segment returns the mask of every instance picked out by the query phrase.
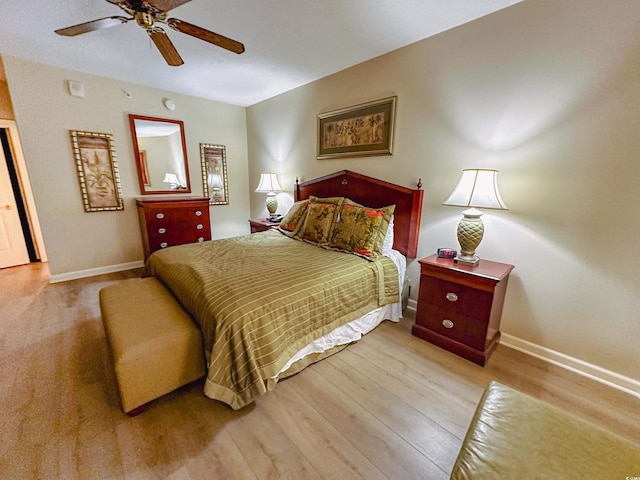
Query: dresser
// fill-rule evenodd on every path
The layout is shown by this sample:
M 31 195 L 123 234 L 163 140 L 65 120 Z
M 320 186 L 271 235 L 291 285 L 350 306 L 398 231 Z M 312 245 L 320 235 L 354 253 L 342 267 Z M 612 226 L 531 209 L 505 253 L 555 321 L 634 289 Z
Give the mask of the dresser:
M 497 346 L 500 335 L 500 323 L 509 274 L 515 266 L 481 259 L 477 266 L 468 266 L 456 263 L 451 259 L 440 258 L 435 254 L 419 261 L 421 270 L 419 294 L 415 323 L 412 328 L 412 334 L 450 351 L 480 365 L 484 365 Z
M 180 197 L 176 198 L 149 199 L 145 198 L 137 198 L 137 206 L 142 234 L 145 261 L 151 253 L 159 249 L 182 244 L 211 240 L 211 233 L 209 209 L 209 199 L 198 197 Z

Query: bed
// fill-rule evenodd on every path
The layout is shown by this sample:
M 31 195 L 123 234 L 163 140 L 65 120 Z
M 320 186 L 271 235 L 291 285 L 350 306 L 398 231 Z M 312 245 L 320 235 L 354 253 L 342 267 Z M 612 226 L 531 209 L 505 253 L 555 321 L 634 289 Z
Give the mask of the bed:
M 202 331 L 208 369 L 204 387 L 205 395 L 238 409 L 252 402 L 260 395 L 274 388 L 279 380 L 296 373 L 308 365 L 337 352 L 372 329 L 385 319 L 398 320 L 401 315 L 400 298 L 407 258 L 415 258 L 416 254 L 423 191 L 399 186 L 350 171 L 342 171 L 318 179 L 296 184 L 293 207 L 278 228 L 245 236 L 173 247 L 155 252 L 146 263 L 147 274 L 155 276 L 171 291 Z M 366 231 L 367 243 L 353 233 L 356 219 L 358 223 L 358 232 Z

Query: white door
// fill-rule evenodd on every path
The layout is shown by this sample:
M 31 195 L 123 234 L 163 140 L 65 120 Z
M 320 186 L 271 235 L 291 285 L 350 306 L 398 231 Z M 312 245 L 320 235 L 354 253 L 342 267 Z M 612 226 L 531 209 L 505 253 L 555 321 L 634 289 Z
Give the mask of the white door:
M 26 264 L 30 262 L 25 240 L 20 220 L 5 158 L 3 149 L 0 147 L 0 268 L 3 268 Z

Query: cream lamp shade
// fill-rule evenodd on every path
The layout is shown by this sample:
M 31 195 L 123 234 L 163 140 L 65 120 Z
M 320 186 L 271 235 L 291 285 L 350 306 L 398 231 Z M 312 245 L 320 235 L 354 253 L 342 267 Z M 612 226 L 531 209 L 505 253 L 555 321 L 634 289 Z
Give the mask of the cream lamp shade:
M 208 178 L 208 185 L 211 191 L 211 195 L 210 196 L 213 201 L 218 200 L 221 196 L 221 192 L 223 188 L 223 183 L 221 175 L 212 173 L 209 173 Z
M 267 193 L 266 206 L 271 219 L 275 216 L 277 210 L 278 204 L 276 192 L 281 192 L 282 190 L 278 182 L 276 174 L 272 173 L 263 173 L 261 175 L 259 184 L 255 191 L 261 193 Z
M 483 213 L 477 208 L 504 209 L 508 208 L 502 199 L 498 188 L 497 177 L 498 171 L 493 169 L 464 169 L 461 178 L 452 193 L 443 204 L 452 206 L 471 207 L 462 212 L 463 217 L 460 221 L 457 228 L 457 237 L 460 244 L 461 250 L 455 261 L 467 265 L 476 265 L 479 259 L 475 252 L 484 235 L 484 225 L 481 219 Z
M 177 189 L 180 187 L 180 183 L 176 175 L 177 174 L 170 173 L 166 173 L 163 182 L 169 184 L 171 189 Z

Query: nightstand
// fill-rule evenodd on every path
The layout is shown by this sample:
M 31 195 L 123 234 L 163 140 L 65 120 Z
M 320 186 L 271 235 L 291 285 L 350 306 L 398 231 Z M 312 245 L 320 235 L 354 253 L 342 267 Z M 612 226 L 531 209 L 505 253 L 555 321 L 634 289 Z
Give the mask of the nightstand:
M 459 355 L 480 365 L 484 365 L 497 346 L 500 335 L 499 327 L 509 275 L 515 266 L 481 259 L 479 263 L 473 267 L 455 263 L 452 259 L 439 258 L 436 254 L 418 261 L 421 266 L 420 286 L 416 317 L 416 321 L 412 328 L 412 334 Z
M 250 219 L 249 221 L 252 234 L 258 232 L 266 231 L 279 225 L 281 222 L 272 222 L 264 218 L 260 218 L 256 219 Z

